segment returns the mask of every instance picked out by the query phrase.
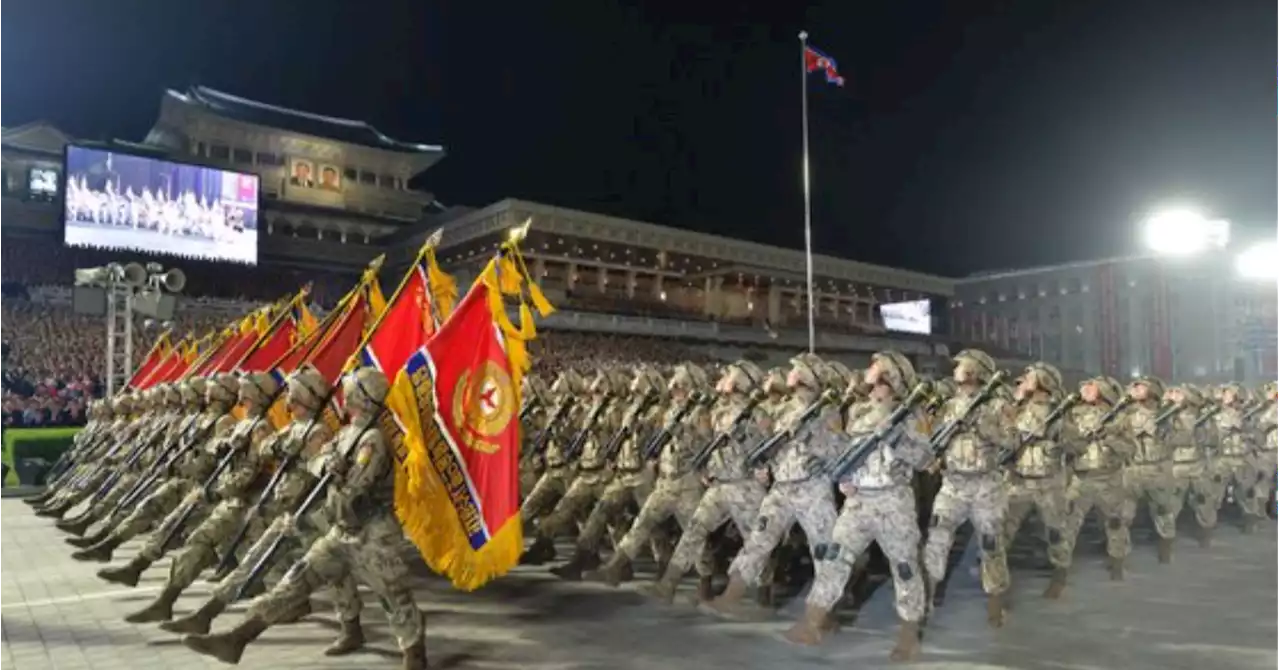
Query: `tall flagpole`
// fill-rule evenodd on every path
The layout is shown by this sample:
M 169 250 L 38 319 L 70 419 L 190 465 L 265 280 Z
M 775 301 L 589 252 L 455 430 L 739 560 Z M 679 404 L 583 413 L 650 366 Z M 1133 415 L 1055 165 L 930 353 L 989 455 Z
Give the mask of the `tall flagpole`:
M 806 267 L 808 340 L 810 353 L 815 353 L 815 323 L 814 280 L 812 250 L 811 217 L 811 202 L 807 84 L 808 78 L 808 69 L 805 54 L 807 43 L 807 32 L 801 30 L 799 37 L 801 43 L 802 117 L 802 130 L 803 152 L 802 162 L 803 184 L 805 252 Z

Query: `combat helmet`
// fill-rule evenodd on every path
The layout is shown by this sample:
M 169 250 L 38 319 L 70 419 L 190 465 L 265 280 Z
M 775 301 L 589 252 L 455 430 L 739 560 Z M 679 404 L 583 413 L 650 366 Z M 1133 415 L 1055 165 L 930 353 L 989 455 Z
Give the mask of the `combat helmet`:
M 188 407 L 197 407 L 203 402 L 207 391 L 208 384 L 203 377 L 192 377 L 183 381 L 177 385 L 177 390 L 180 395 L 182 404 Z
M 757 365 L 753 362 L 745 359 L 741 359 L 726 366 L 721 377 L 721 384 L 726 385 L 730 392 L 748 394 L 761 389 L 767 380 L 766 373 Z
M 899 352 L 891 350 L 885 350 L 873 354 L 871 358 L 872 364 L 880 370 L 881 378 L 898 398 L 905 398 L 918 383 L 918 376 L 910 360 Z
M 264 372 L 248 372 L 240 375 L 238 382 L 238 397 L 240 402 L 257 407 L 264 408 L 277 394 L 279 390 L 279 383 L 274 375 Z
M 234 374 L 228 373 L 217 373 L 210 378 L 206 385 L 205 396 L 209 403 L 229 407 L 235 404 L 238 396 L 239 384 Z
M 550 393 L 557 396 L 578 395 L 585 393 L 588 389 L 588 384 L 577 371 L 568 368 L 561 371 L 553 383 L 550 389 Z
M 1054 398 L 1060 398 L 1064 392 L 1064 382 L 1060 370 L 1055 366 L 1049 363 L 1040 361 L 1028 365 L 1023 372 L 1023 377 L 1034 379 L 1037 388 L 1044 391 Z
M 976 379 L 980 384 L 988 381 L 997 373 L 998 367 L 992 358 L 986 353 L 977 349 L 966 349 L 961 351 L 953 357 L 953 361 L 957 367 L 966 366 L 973 370 Z
M 346 407 L 350 410 L 370 414 L 374 412 L 381 407 L 389 391 L 389 384 L 385 375 L 374 367 L 362 367 L 344 376 L 342 389 Z
M 676 366 L 672 373 L 668 386 L 671 390 L 681 388 L 690 392 L 703 391 L 709 386 L 709 378 L 705 370 L 693 363 L 685 362 Z
M 286 380 L 286 385 L 289 401 L 302 407 L 313 415 L 321 411 L 329 390 L 329 385 L 319 371 L 310 364 L 291 373 Z

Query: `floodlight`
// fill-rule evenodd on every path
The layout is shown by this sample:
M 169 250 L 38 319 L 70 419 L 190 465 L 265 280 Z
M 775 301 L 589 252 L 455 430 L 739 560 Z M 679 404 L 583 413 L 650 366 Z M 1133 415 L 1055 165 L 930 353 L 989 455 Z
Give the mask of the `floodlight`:
M 1244 279 L 1260 281 L 1275 281 L 1277 277 L 1276 265 L 1280 260 L 1280 249 L 1275 241 L 1270 241 L 1256 244 L 1246 249 L 1236 257 L 1236 271 L 1239 276 Z
M 1229 222 L 1222 220 L 1210 220 L 1200 212 L 1190 209 L 1171 209 L 1158 212 L 1147 219 L 1144 224 L 1143 236 L 1146 246 L 1153 251 L 1163 255 L 1186 256 L 1225 246 L 1229 239 Z

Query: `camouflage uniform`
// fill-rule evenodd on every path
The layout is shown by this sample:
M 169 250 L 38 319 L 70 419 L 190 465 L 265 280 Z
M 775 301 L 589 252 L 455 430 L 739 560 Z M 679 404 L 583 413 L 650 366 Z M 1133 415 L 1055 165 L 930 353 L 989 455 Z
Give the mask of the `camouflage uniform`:
M 538 423 L 530 428 L 528 437 L 538 436 L 543 430 L 550 430 L 543 453 L 531 457 L 541 457 L 544 469 L 521 506 L 522 519 L 532 522 L 553 510 L 555 505 L 565 494 L 574 480 L 574 464 L 567 461 L 564 450 L 572 436 L 566 427 L 575 425 L 573 413 L 567 413 L 556 426 L 549 426 L 553 411 L 544 404 L 542 409 L 535 413 Z M 557 404 L 571 402 L 574 396 L 584 391 L 586 385 L 577 374 L 567 369 L 556 381 L 549 394 L 558 398 Z M 554 557 L 540 557 L 538 562 Z M 534 446 L 526 442 L 526 448 Z
M 1175 522 L 1186 503 L 1193 509 L 1199 529 L 1199 539 L 1202 546 L 1209 545 L 1211 529 L 1216 526 L 1218 511 L 1225 489 L 1220 473 L 1215 473 L 1207 456 L 1207 446 L 1211 441 L 1210 430 L 1203 426 L 1197 429 L 1195 425 L 1203 399 L 1195 388 L 1183 386 L 1168 392 L 1180 394 L 1181 399 L 1174 401 L 1181 407 L 1170 419 L 1162 434 L 1171 452 L 1174 487 L 1171 514 Z
M 172 457 L 161 454 L 168 461 L 171 472 L 157 474 L 163 482 L 141 501 L 127 517 L 113 528 L 109 519 L 99 540 L 79 555 L 93 555 L 108 561 L 115 548 L 161 521 L 178 507 L 185 496 L 211 473 L 215 465 L 213 458 L 202 446 L 205 441 L 215 438 L 233 420 L 228 413 L 235 401 L 234 380 L 230 375 L 221 375 L 208 386 L 193 379 L 186 385 L 181 398 L 187 412 L 199 412 L 203 405 L 205 410 L 188 420 L 176 421 L 166 440 Z
M 743 394 L 759 388 L 765 374 L 752 363 L 744 360 L 736 362 L 726 373 L 718 389 L 727 395 L 727 400 L 703 416 L 708 428 L 716 435 L 727 434 L 726 442 L 712 453 L 707 461 L 705 476 L 709 486 L 703 494 L 671 557 L 667 569 L 658 582 L 642 591 L 665 602 L 671 602 L 679 582 L 697 560 L 700 564 L 699 600 L 707 600 L 710 595 L 710 577 L 706 557 L 709 551 L 707 540 L 710 533 L 730 520 L 743 538 L 748 537 L 766 492 L 765 487 L 745 468 L 744 459 L 748 450 L 767 437 L 772 424 L 766 410 L 759 405 L 737 425 L 733 425 L 734 419 L 745 410 L 750 400 Z
M 823 625 L 839 601 L 860 557 L 876 541 L 890 562 L 895 591 L 895 609 L 903 627 L 893 657 L 904 661 L 918 654 L 919 625 L 925 615 L 925 589 L 919 565 L 920 535 L 911 472 L 926 468 L 933 461 L 929 443 L 927 418 L 913 410 L 869 452 L 864 461 L 838 484 L 846 497 L 834 526 L 830 541 L 816 558 L 814 583 L 807 599 L 805 617 L 785 635 L 790 642 L 814 645 L 822 639 Z M 853 445 L 887 429 L 891 416 L 918 383 L 911 362 L 896 352 L 885 351 L 874 354 L 872 367 L 865 375 L 875 386 L 872 396 L 850 407 L 846 424 Z
M 617 545 L 615 554 L 599 573 L 591 576 L 616 587 L 623 579 L 625 570 L 638 555 L 644 545 L 660 532 L 659 525 L 674 516 L 682 529 L 689 529 L 703 493 L 703 487 L 697 475 L 687 468 L 688 462 L 709 435 L 704 424 L 707 412 L 703 393 L 707 386 L 706 373 L 692 364 L 679 365 L 671 382 L 672 390 L 683 389 L 685 397 L 676 397 L 660 423 L 670 431 L 670 438 L 658 454 L 657 477 L 651 492 L 644 501 L 630 529 Z M 711 577 L 710 561 L 704 561 L 698 566 L 704 577 Z M 690 408 L 683 418 L 677 421 L 686 402 Z
M 741 551 L 730 566 L 730 582 L 723 593 L 708 605 L 717 614 L 733 617 L 752 614 L 744 609 L 742 599 L 748 587 L 758 585 L 771 553 L 787 535 L 793 525 L 799 523 L 807 537 L 811 554 L 829 542 L 836 515 L 832 484 L 820 475 L 842 444 L 841 418 L 838 409 L 828 406 L 805 425 L 798 422 L 808 406 L 819 399 L 819 394 L 835 385 L 843 390 L 844 380 L 834 380 L 835 373 L 813 354 L 803 354 L 793 359 L 793 372 L 800 383 L 785 414 L 777 423 L 790 438 L 774 453 L 770 467 L 774 484 L 761 503 L 757 520 Z
M 1177 488 L 1173 473 L 1172 451 L 1159 433 L 1155 419 L 1160 410 L 1159 403 L 1164 394 L 1163 384 L 1154 378 L 1143 378 L 1134 382 L 1133 387 L 1145 386 L 1147 390 L 1146 400 L 1135 402 L 1126 414 L 1124 425 L 1135 448 L 1123 475 L 1128 496 L 1121 512 L 1127 525 L 1132 525 L 1139 504 L 1144 500 L 1148 501 L 1150 515 L 1159 538 L 1159 560 L 1167 564 L 1171 559 L 1173 540 L 1176 534 L 1175 500 L 1177 496 Z
M 1023 522 L 1033 510 L 1037 511 L 1047 531 L 1048 557 L 1054 571 L 1046 597 L 1058 598 L 1065 586 L 1072 555 L 1065 541 L 1065 531 L 1070 504 L 1069 487 L 1071 472 L 1066 468 L 1062 440 L 1062 420 L 1047 424 L 1062 398 L 1062 376 L 1056 368 L 1046 363 L 1038 363 L 1025 370 L 1023 387 L 1028 395 L 1026 402 L 1018 407 L 1015 422 L 1020 445 L 1015 455 L 1008 481 L 1009 500 L 1002 533 L 1002 546 L 1010 546 Z
M 108 479 L 117 473 L 121 473 L 111 491 L 93 502 L 93 506 L 114 506 L 114 502 L 136 481 L 137 474 L 124 470 L 129 455 L 144 442 L 150 442 L 158 438 L 168 425 L 169 416 L 156 411 L 153 401 L 154 395 L 142 394 L 135 399 L 130 395 L 117 400 L 124 411 L 117 413 L 120 418 L 117 424 L 114 443 L 104 447 L 100 457 L 86 464 L 87 474 L 76 486 L 70 487 L 37 512 L 38 516 L 60 518 L 71 509 L 95 496 Z
M 1123 579 L 1123 562 L 1131 550 L 1129 527 L 1123 515 L 1126 498 L 1122 469 L 1134 447 L 1127 435 L 1122 414 L 1104 425 L 1101 421 L 1121 398 L 1122 391 L 1116 382 L 1108 378 L 1097 378 L 1086 382 L 1081 386 L 1085 402 L 1072 410 L 1064 427 L 1063 439 L 1071 456 L 1075 479 L 1072 503 L 1069 508 L 1065 538 L 1067 550 L 1073 552 L 1083 522 L 1091 510 L 1096 509 L 1105 521 L 1108 554 L 1112 579 Z M 1098 399 L 1091 402 L 1083 388 L 1091 386 L 1097 389 Z
M 940 413 L 941 425 L 963 419 L 959 428 L 947 444 L 943 445 L 945 466 L 942 485 L 935 500 L 924 550 L 925 571 L 935 594 L 946 573 L 946 565 L 956 530 L 964 521 L 970 520 L 979 538 L 979 550 L 982 560 L 983 590 L 988 594 L 988 620 L 993 627 L 1002 625 L 1004 612 L 1003 595 L 1009 584 L 1006 556 L 1002 540 L 1003 524 L 1008 502 L 1003 473 L 998 462 L 999 452 L 1013 448 L 1011 429 L 1012 407 L 997 393 L 979 405 L 965 418 L 964 413 L 974 400 L 978 390 L 972 382 L 985 382 L 997 373 L 994 362 L 983 351 L 965 350 L 956 356 L 957 375 L 967 369 L 973 372 L 968 384 L 960 384 L 955 396 L 944 403 Z
M 324 467 L 328 484 L 325 513 L 332 524 L 327 533 L 312 545 L 278 585 L 252 603 L 244 620 L 228 633 L 210 636 L 187 636 L 183 642 L 191 649 L 236 664 L 246 646 L 273 624 L 282 623 L 322 585 L 347 585 L 356 576 L 377 594 L 387 612 L 389 623 L 404 657 L 404 667 L 425 670 L 427 663 L 423 633 L 423 621 L 408 584 L 410 573 L 403 556 L 407 543 L 394 511 L 395 461 L 388 441 L 379 428 L 377 414 L 389 388 L 384 375 L 368 367 L 348 377 L 344 384 L 344 395 L 354 420 L 324 447 Z M 363 643 L 358 621 L 343 619 L 343 637 L 353 636 Z
M 1237 384 L 1230 384 L 1224 391 L 1221 409 L 1214 418 L 1218 436 L 1218 464 L 1224 476 L 1224 483 L 1233 487 L 1234 496 L 1244 515 L 1244 529 L 1250 532 L 1265 513 L 1264 506 L 1270 486 L 1267 482 L 1273 471 L 1261 470 L 1259 460 L 1255 453 L 1255 435 L 1245 418 L 1247 398 L 1245 390 Z
M 635 418 L 634 428 L 622 444 L 615 471 L 610 470 L 604 452 L 608 442 L 616 430 L 622 426 L 622 415 L 618 412 L 602 411 L 595 425 L 590 428 L 577 463 L 578 475 L 552 513 L 543 519 L 538 528 L 538 543 L 546 543 L 571 531 L 575 521 L 587 517 L 578 535 L 576 552 L 568 563 L 553 570 L 555 574 L 570 579 L 580 578 L 582 570 L 593 568 L 598 560 L 598 546 L 607 529 L 607 525 L 629 500 L 641 502 L 652 486 L 648 474 L 642 466 L 637 453 L 644 427 L 652 423 L 652 416 Z M 598 403 L 606 392 L 615 397 L 623 395 L 626 379 L 614 371 L 602 370 L 591 386 Z M 583 423 L 579 430 L 586 429 L 585 420 L 591 415 L 589 410 L 583 414 Z

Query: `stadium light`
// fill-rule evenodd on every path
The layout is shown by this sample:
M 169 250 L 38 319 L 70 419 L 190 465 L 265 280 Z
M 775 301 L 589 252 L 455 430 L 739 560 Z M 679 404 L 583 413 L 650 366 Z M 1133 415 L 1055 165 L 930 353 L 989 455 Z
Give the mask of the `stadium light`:
M 1278 278 L 1276 265 L 1280 260 L 1280 248 L 1275 240 L 1256 244 L 1246 249 L 1237 256 L 1235 264 L 1237 275 L 1245 280 L 1264 281 L 1274 281 Z
M 1225 246 L 1229 240 L 1229 222 L 1222 220 L 1213 220 L 1194 210 L 1188 209 L 1171 209 L 1158 212 L 1147 218 L 1143 226 L 1143 236 L 1145 245 L 1151 250 L 1161 255 L 1180 256 L 1189 256 L 1213 249 L 1219 249 Z

